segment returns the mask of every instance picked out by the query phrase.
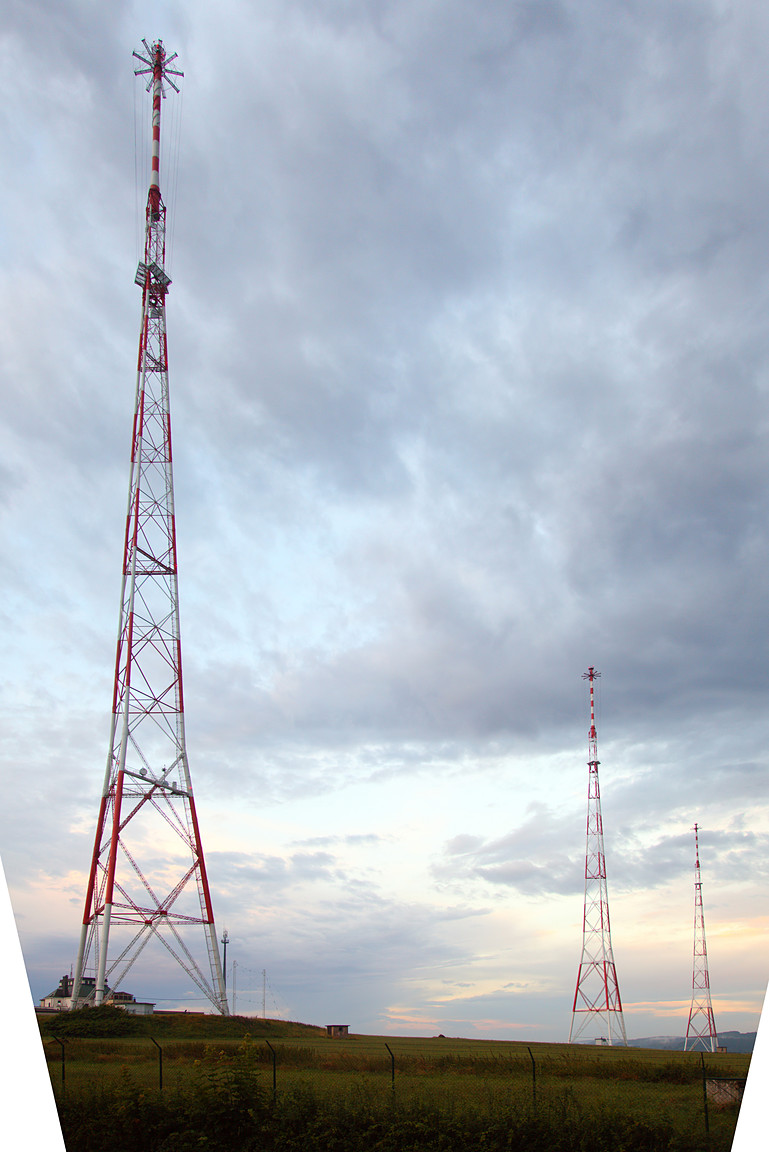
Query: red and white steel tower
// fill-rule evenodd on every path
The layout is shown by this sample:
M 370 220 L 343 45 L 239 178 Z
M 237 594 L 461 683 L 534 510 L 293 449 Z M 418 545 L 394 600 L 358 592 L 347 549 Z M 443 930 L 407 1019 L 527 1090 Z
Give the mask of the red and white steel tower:
M 684 1047 L 684 1051 L 704 1050 L 716 1051 L 718 1041 L 711 999 L 706 945 L 698 839 L 698 824 L 694 824 L 695 841 L 695 902 L 692 995 Z
M 219 1013 L 229 1014 L 209 887 L 186 750 L 179 613 L 165 306 L 170 280 L 165 270 L 166 211 L 159 184 L 161 102 L 167 84 L 179 92 L 173 77 L 182 77 L 161 42 L 146 44 L 135 75 L 150 76 L 146 89 L 152 92 L 152 158 L 146 217 L 144 258 L 135 277 L 143 295 L 121 596 L 109 749 L 86 894 L 80 944 L 73 980 L 72 1007 L 85 999 L 99 1006 L 116 990 L 151 939 L 160 941 Z M 202 942 L 189 946 L 194 929 L 205 937 L 207 976 L 193 954 L 205 955 Z
M 621 1000 L 612 950 L 598 771 L 597 738 L 595 719 L 594 682 L 601 675 L 591 666 L 583 676 L 590 684 L 589 775 L 582 952 L 573 1004 L 569 1042 L 576 1042 L 588 1029 L 594 1033 L 593 1038 L 611 1044 L 627 1044 Z

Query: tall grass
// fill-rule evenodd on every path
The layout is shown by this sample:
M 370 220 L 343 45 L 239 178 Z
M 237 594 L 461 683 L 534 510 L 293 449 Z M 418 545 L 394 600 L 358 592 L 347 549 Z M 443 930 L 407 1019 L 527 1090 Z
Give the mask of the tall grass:
M 469 1057 L 454 1067 L 450 1053 L 438 1052 L 430 1070 L 423 1055 L 414 1056 L 398 1074 L 392 1091 L 388 1067 L 370 1068 L 368 1056 L 338 1049 L 333 1069 L 312 1063 L 312 1047 L 281 1045 L 279 1090 L 273 1099 L 271 1074 L 263 1061 L 267 1046 L 253 1040 L 202 1046 L 200 1041 L 178 1041 L 164 1048 L 175 1067 L 162 1093 L 156 1089 L 145 1041 L 127 1039 L 118 1045 L 124 1058 L 143 1054 L 144 1060 L 106 1068 L 110 1056 L 106 1040 L 72 1040 L 85 1057 L 82 1076 L 68 1076 L 66 1091 L 56 1090 L 68 1152 L 100 1152 L 116 1146 L 123 1152 L 191 1152 L 206 1149 L 238 1152 L 428 1152 L 656 1152 L 728 1152 L 733 1137 L 735 1112 L 711 1115 L 711 1132 L 706 1143 L 698 1084 L 676 1082 L 679 1068 L 692 1066 L 692 1061 L 662 1061 L 600 1060 L 575 1052 L 573 1062 L 552 1059 L 550 1073 L 538 1079 L 536 1100 L 522 1060 L 480 1059 L 471 1077 Z M 613 1081 L 605 1073 L 621 1067 L 622 1076 Z M 603 1066 L 603 1079 L 595 1077 L 596 1064 Z M 670 1081 L 652 1073 L 665 1073 L 669 1064 Z
M 115 1146 L 123 1152 L 188 1152 L 212 1149 L 234 1152 L 432 1152 L 696 1152 L 726 1152 L 731 1143 L 731 1132 L 711 1132 L 707 1145 L 703 1133 L 681 1133 L 668 1118 L 640 1117 L 614 1111 L 584 1109 L 568 1090 L 535 1109 L 524 1099 L 509 1099 L 506 1106 L 469 1108 L 417 1098 L 403 1103 L 373 1098 L 361 1086 L 324 1097 L 307 1085 L 297 1086 L 273 1101 L 263 1085 L 229 1069 L 198 1083 L 193 1090 L 164 1095 L 124 1083 L 119 1093 L 96 1090 L 68 1096 L 59 1109 L 68 1152 L 100 1152 Z

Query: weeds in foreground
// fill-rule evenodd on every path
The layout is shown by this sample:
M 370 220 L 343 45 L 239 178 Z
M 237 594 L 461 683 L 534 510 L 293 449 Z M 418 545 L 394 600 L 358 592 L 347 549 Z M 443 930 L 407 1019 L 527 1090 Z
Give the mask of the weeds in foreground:
M 722 1126 L 705 1141 L 705 1133 L 682 1133 L 667 1116 L 641 1117 L 585 1106 L 568 1087 L 553 1092 L 535 1108 L 529 1096 L 519 1095 L 473 1107 L 420 1097 L 382 1099 L 360 1080 L 332 1095 L 317 1092 L 308 1084 L 296 1084 L 274 1100 L 258 1070 L 253 1047 L 246 1041 L 234 1057 L 210 1051 L 205 1061 L 197 1061 L 193 1077 L 186 1087 L 165 1093 L 138 1087 L 125 1070 L 118 1091 L 94 1088 L 69 1094 L 58 1103 L 67 1152 L 100 1152 L 115 1146 L 126 1152 L 286 1152 L 464 1152 L 623 1152 L 728 1152 L 734 1126 Z

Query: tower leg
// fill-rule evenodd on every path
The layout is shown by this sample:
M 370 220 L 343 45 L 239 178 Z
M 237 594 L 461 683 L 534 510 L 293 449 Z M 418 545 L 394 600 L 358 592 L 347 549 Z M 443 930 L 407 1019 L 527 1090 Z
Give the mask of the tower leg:
M 76 1009 L 79 998 L 82 980 L 84 959 L 89 928 L 87 923 L 82 924 L 78 953 L 74 973 L 71 1000 L 71 1009 Z
M 102 935 L 102 946 L 99 953 L 99 960 L 97 973 L 94 1004 L 98 1006 L 103 1002 L 105 990 L 107 957 L 109 933 L 112 909 L 111 904 L 107 904 L 104 909 Z

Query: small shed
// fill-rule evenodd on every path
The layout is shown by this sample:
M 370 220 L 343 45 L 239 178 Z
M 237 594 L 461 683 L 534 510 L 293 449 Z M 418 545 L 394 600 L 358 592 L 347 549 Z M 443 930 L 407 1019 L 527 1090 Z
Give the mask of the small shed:
M 335 1024 L 330 1024 L 326 1026 L 327 1030 L 327 1035 L 330 1037 L 334 1037 L 345 1036 L 349 1034 L 349 1025 Z

